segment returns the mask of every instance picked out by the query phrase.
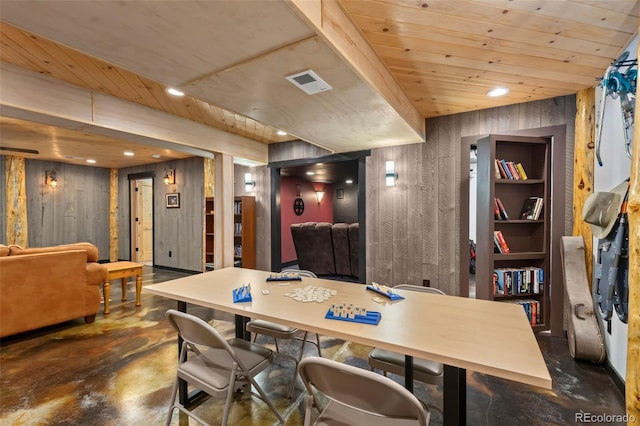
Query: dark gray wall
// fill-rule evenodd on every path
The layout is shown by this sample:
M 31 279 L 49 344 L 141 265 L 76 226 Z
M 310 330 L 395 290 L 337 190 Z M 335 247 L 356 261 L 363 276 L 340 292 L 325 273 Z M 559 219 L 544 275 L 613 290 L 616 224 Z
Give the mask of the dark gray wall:
M 25 164 L 27 207 L 28 245 L 32 248 L 87 241 L 97 246 L 102 260 L 109 259 L 109 169 L 38 160 L 26 159 Z M 45 170 L 56 170 L 58 181 L 58 187 L 52 188 L 44 185 Z M 5 191 L 0 202 L 0 219 L 3 231 L 6 230 L 6 210 Z M 6 188 L 5 171 L 5 157 L 2 156 L 1 167 L 3 188 Z M 4 231 L 1 239 L 6 242 L 6 235 Z
M 334 223 L 353 223 L 358 222 L 358 184 L 334 184 L 333 197 L 333 209 Z M 338 198 L 338 191 L 343 190 L 343 198 Z
M 193 271 L 203 271 L 204 189 L 204 159 L 197 157 L 187 159 L 120 169 L 118 173 L 118 183 L 119 259 L 130 260 L 130 189 L 129 176 L 148 172 L 153 175 L 154 243 L 153 249 L 154 257 L 154 265 Z M 174 192 L 180 193 L 180 208 L 166 208 L 165 195 Z M 167 168 L 175 169 L 176 185 L 166 185 L 161 181 Z

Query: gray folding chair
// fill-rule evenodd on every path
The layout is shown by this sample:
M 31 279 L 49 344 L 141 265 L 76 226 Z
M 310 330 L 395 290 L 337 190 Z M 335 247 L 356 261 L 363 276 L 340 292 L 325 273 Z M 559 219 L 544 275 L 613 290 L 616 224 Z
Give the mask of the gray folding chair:
M 255 342 L 258 335 L 263 335 L 268 336 L 274 339 L 277 354 L 283 357 L 293 360 L 295 364 L 294 376 L 292 382 L 288 395 L 290 397 L 292 396 L 296 381 L 298 364 L 303 355 L 304 349 L 304 344 L 307 342 L 314 344 L 317 348 L 319 357 L 321 355 L 321 351 L 319 335 L 316 332 L 316 343 L 307 339 L 308 332 L 292 327 L 260 319 L 249 321 L 246 325 L 246 330 L 253 334 L 253 342 Z M 300 352 L 297 358 L 285 353 L 280 352 L 278 341 L 279 340 L 294 339 L 302 341 Z M 305 270 L 285 269 L 280 272 L 283 274 L 294 274 L 301 277 L 306 277 L 317 278 L 313 272 Z
M 170 324 L 176 329 L 180 337 L 184 340 L 181 347 L 176 380 L 173 388 L 169 412 L 166 421 L 166 426 L 170 424 L 173 411 L 176 408 L 203 424 L 209 424 L 176 401 L 178 390 L 178 383 L 181 379 L 212 396 L 227 395 L 221 425 L 226 426 L 233 394 L 237 389 L 247 389 L 255 396 L 263 400 L 273 412 L 281 423 L 285 423 L 283 419 L 258 383 L 253 378 L 273 363 L 273 351 L 256 344 L 237 338 L 227 340 L 205 321 L 192 315 L 174 310 L 169 310 L 166 314 Z M 258 393 L 253 392 L 252 385 Z M 193 352 L 192 356 L 187 352 Z
M 300 361 L 299 373 L 307 390 L 304 425 L 365 425 L 369 426 L 412 425 L 426 426 L 430 418 L 429 411 L 413 394 L 397 383 L 388 378 L 367 370 L 324 358 L 308 357 Z M 314 407 L 321 413 L 312 424 L 312 412 Z M 329 401 L 324 407 L 318 402 L 321 395 L 325 396 Z
M 389 373 L 405 376 L 405 355 L 384 349 L 376 348 L 369 353 L 368 362 L 372 370 L 378 369 L 382 371 L 385 376 Z M 413 370 L 414 379 L 423 382 L 436 385 L 442 384 L 443 378 L 443 365 L 438 362 L 417 358 L 413 358 Z M 443 295 L 446 294 L 440 290 L 435 288 L 404 284 L 394 287 L 394 289 L 399 289 Z

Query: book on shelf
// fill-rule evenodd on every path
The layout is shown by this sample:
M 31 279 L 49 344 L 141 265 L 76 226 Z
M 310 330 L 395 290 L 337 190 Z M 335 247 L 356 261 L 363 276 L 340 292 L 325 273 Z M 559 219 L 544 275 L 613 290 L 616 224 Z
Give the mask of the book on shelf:
M 505 173 L 506 177 L 506 178 L 511 180 L 514 179 L 508 166 L 506 161 L 504 160 L 500 160 L 500 164 Z
M 508 177 L 506 173 L 502 164 L 501 160 L 497 159 L 495 159 L 495 167 L 497 171 L 496 178 L 508 179 Z M 499 177 L 498 175 L 499 173 Z
M 538 220 L 541 217 L 543 209 L 543 199 L 539 197 L 536 204 L 534 211 L 534 220 Z
M 526 199 L 523 204 L 520 214 L 520 219 L 527 220 L 539 220 L 542 210 L 543 201 L 542 197 L 533 196 Z
M 541 324 L 541 311 L 540 302 L 536 300 L 522 299 L 524 300 L 517 300 L 507 301 L 507 303 L 511 303 L 521 305 L 530 324 L 533 326 Z
M 516 168 L 522 180 L 527 180 L 528 178 L 523 166 L 521 163 L 516 163 Z
M 502 174 L 500 170 L 500 167 L 498 163 L 498 159 L 495 159 L 494 162 L 494 175 L 495 179 L 499 179 L 503 178 Z
M 512 179 L 516 180 L 520 180 L 519 172 L 517 170 L 514 162 L 510 161 L 506 162 L 506 163 L 512 176 Z
M 500 198 L 496 197 L 494 199 L 498 211 L 498 215 L 497 219 L 508 220 L 509 220 L 509 217 L 504 206 L 501 201 Z
M 234 201 L 234 213 L 235 215 L 239 215 L 242 214 L 242 202 L 240 201 Z
M 540 294 L 544 292 L 544 269 L 537 267 L 528 266 L 517 268 L 496 268 L 493 270 L 494 290 L 494 294 L 505 295 Z
M 494 242 L 497 243 L 498 248 L 500 251 L 500 253 L 506 254 L 510 253 L 510 250 L 504 237 L 501 231 L 497 230 L 498 231 L 494 231 Z
M 494 173 L 496 178 L 500 178 L 514 180 L 524 180 L 529 179 L 527 175 L 522 164 L 522 163 L 504 160 L 505 159 L 495 159 L 495 171 Z

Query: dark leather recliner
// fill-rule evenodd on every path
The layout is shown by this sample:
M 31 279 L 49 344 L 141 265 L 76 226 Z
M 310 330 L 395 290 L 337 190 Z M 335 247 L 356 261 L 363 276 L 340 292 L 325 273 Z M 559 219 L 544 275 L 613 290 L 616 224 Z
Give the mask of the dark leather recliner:
M 333 251 L 333 245 L 331 235 L 331 224 L 323 222 L 318 223 L 312 222 L 297 224 L 292 224 L 291 227 L 292 236 L 297 255 L 299 268 L 311 271 L 318 275 L 328 275 L 335 274 L 335 265 Z
M 348 233 L 348 225 L 345 223 L 337 223 L 332 226 L 331 230 L 334 254 L 336 274 L 340 275 L 351 276 L 351 271 L 350 248 Z
M 359 223 L 353 223 L 348 226 L 348 231 L 350 250 L 351 276 L 359 277 Z
M 343 223 L 331 224 L 324 222 L 305 222 L 291 225 L 292 236 L 297 256 L 299 268 L 311 271 L 318 275 L 337 275 L 358 277 L 358 233 L 359 227 L 357 223 L 349 225 Z M 355 241 L 350 240 L 355 237 Z

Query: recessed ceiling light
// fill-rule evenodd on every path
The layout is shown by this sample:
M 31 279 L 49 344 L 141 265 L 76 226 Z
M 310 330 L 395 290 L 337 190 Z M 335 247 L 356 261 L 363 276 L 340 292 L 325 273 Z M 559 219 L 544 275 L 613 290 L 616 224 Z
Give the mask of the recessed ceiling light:
M 315 174 L 313 171 L 307 171 L 306 174 L 307 175 L 311 176 Z
M 353 182 L 353 180 L 352 179 L 348 179 L 344 182 L 347 184 L 352 184 Z
M 91 164 L 95 164 L 96 162 L 96 160 L 92 159 L 87 159 L 86 162 Z
M 497 97 L 502 96 L 506 94 L 510 91 L 508 88 L 504 87 L 497 87 L 487 92 L 487 96 L 492 97 Z
M 167 92 L 172 95 L 177 96 L 184 96 L 184 92 L 181 91 L 177 89 L 173 88 L 167 88 Z
M 281 136 L 286 136 L 287 134 L 288 133 L 281 130 L 278 130 L 276 133 Z
M 129 151 L 125 151 L 123 154 L 126 156 L 134 156 L 134 153 Z
M 159 159 L 161 158 L 160 154 L 152 154 L 151 157 L 155 159 Z

